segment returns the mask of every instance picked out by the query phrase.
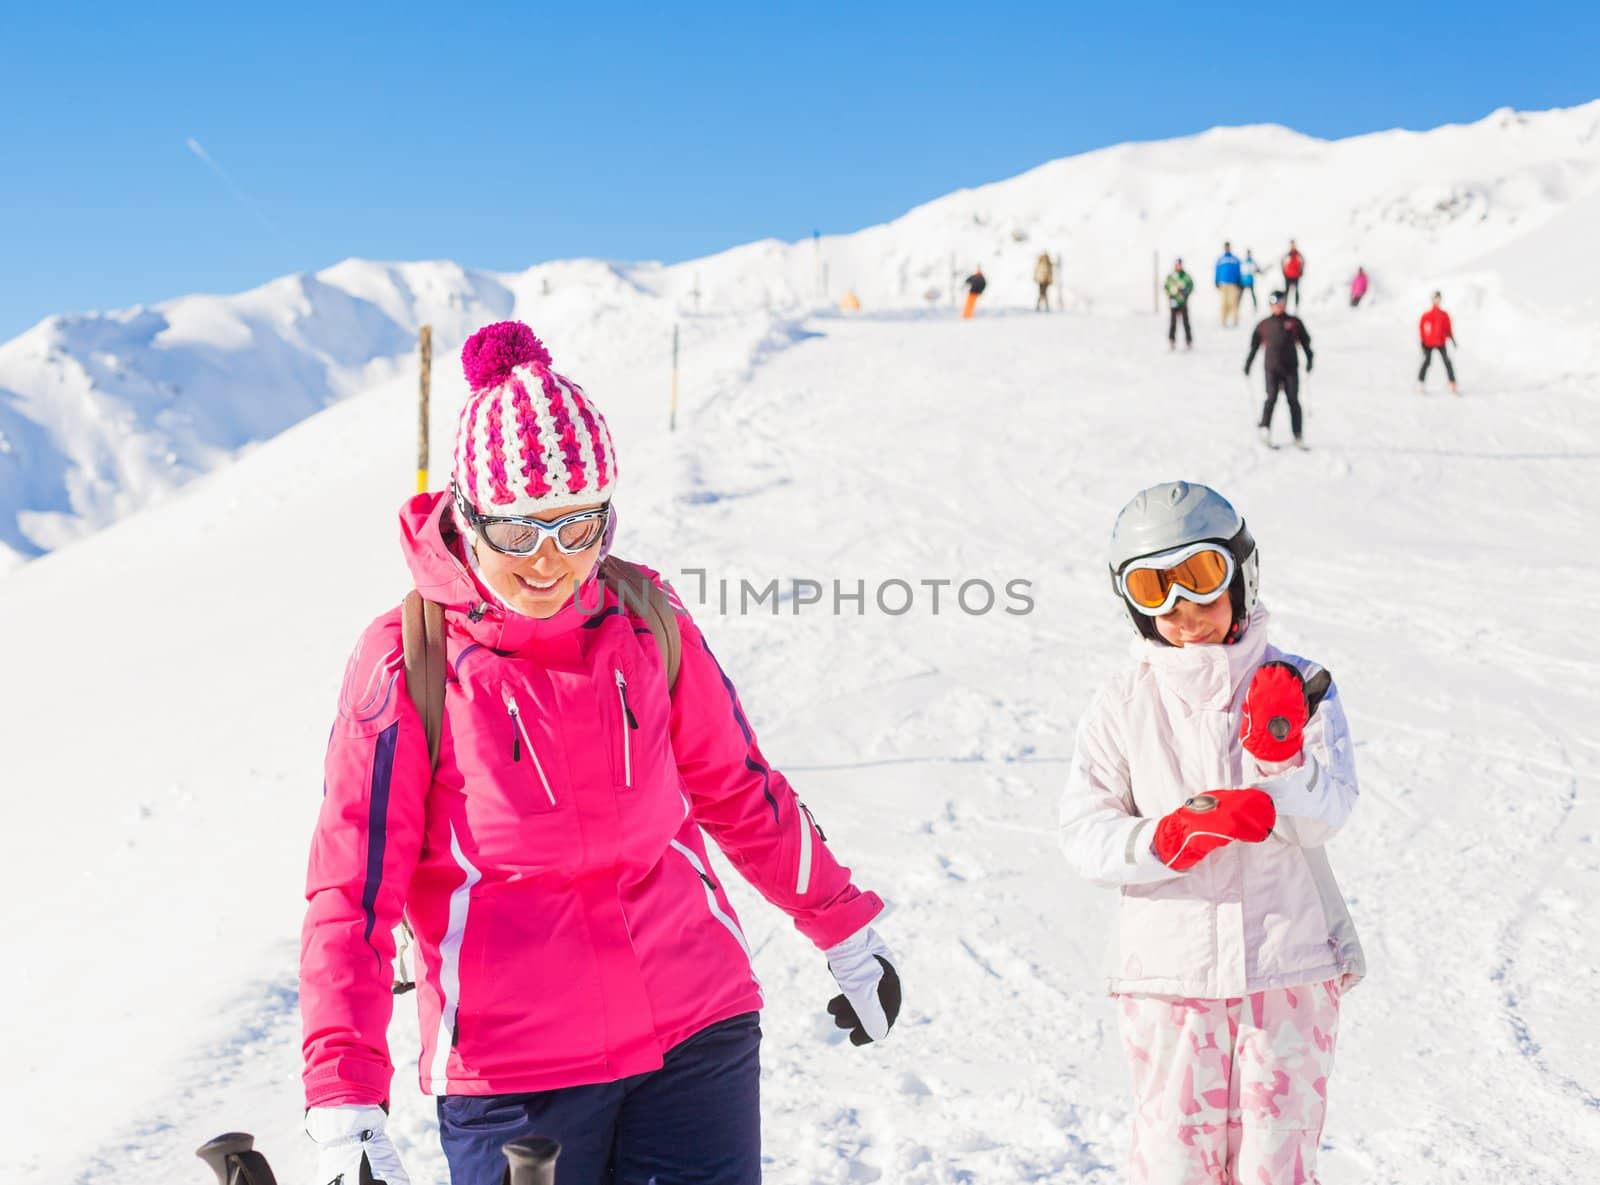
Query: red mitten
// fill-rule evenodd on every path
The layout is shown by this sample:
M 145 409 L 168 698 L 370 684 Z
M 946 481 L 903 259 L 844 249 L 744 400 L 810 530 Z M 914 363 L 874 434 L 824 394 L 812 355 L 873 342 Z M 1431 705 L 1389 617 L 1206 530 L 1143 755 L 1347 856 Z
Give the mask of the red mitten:
M 1181 807 L 1165 816 L 1156 825 L 1152 848 L 1165 865 L 1177 871 L 1186 871 L 1213 851 L 1236 840 L 1256 844 L 1267 837 L 1276 821 L 1276 809 L 1272 797 L 1261 789 L 1218 789 L 1192 797 Z
M 1299 671 L 1287 662 L 1273 661 L 1264 664 L 1255 671 L 1244 699 L 1240 736 L 1244 748 L 1259 760 L 1273 762 L 1288 761 L 1301 750 L 1305 725 L 1310 715 L 1304 680 Z

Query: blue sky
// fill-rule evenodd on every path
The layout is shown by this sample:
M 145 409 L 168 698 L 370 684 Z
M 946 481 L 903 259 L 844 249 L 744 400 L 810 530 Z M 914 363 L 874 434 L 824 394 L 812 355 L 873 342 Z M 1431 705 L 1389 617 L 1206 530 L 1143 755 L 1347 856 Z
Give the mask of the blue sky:
M 1478 119 L 1500 105 L 1534 110 L 1600 98 L 1600 17 L 1590 5 L 1253 3 L 1232 5 L 985 4 L 667 5 L 273 5 L 247 16 L 225 5 L 58 5 L 8 13 L 0 38 L 0 341 L 50 313 L 125 306 L 200 291 L 234 291 L 346 258 L 444 258 L 506 271 L 554 257 L 683 260 L 767 235 L 790 239 L 869 226 L 955 188 L 1010 176 L 1049 159 L 1124 140 L 1188 134 L 1214 125 L 1275 121 L 1321 137 Z M 186 146 L 193 138 L 216 168 Z

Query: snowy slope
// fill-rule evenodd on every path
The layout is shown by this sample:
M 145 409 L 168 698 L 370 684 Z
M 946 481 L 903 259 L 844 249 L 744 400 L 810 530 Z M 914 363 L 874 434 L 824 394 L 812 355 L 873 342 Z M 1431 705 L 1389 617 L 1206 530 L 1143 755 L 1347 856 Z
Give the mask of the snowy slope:
M 1278 640 L 1325 661 L 1339 677 L 1357 739 L 1365 802 L 1331 853 L 1368 949 L 1371 979 L 1349 997 L 1326 1142 L 1324 1181 L 1567 1182 L 1586 1179 L 1600 1152 L 1600 1045 L 1588 1014 L 1600 986 L 1597 710 L 1600 645 L 1562 595 L 1600 579 L 1589 541 L 1600 515 L 1600 410 L 1594 381 L 1502 363 L 1493 337 L 1462 361 L 1466 398 L 1411 392 L 1412 344 L 1381 309 L 1308 313 L 1320 362 L 1307 387 L 1312 454 L 1263 451 L 1250 435 L 1256 390 L 1237 375 L 1244 335 L 1201 326 L 1196 354 L 1167 355 L 1151 316 L 1003 314 L 964 325 L 947 314 L 727 322 L 700 342 L 677 436 L 662 433 L 659 366 L 570 367 L 613 417 L 624 468 L 622 553 L 731 580 L 1033 580 L 1033 614 L 972 616 L 921 600 L 909 615 L 724 614 L 691 598 L 775 762 L 792 775 L 843 857 L 894 905 L 881 928 L 901 959 L 909 1010 L 888 1045 L 863 1052 L 833 1040 L 821 1008 L 833 989 L 819 956 L 751 892 L 736 897 L 766 990 L 767 1179 L 775 1184 L 1118 1181 L 1128 1115 L 1114 1020 L 1098 978 L 1115 899 L 1072 878 L 1054 852 L 1054 805 L 1076 720 L 1130 636 L 1099 566 L 1113 511 L 1139 485 L 1180 474 L 1219 484 L 1251 518 Z M 319 796 L 320 754 L 345 654 L 362 626 L 405 588 L 392 515 L 409 488 L 409 377 L 333 405 L 161 505 L 17 570 L 0 588 L 6 634 L 0 711 L 7 728 L 10 846 L 0 882 L 11 974 L 0 977 L 0 1015 L 8 1016 L 0 1179 L 19 1185 L 203 1181 L 192 1147 L 224 1128 L 253 1128 L 287 1183 L 310 1179 L 300 1119 L 295 963 L 304 852 Z M 414 1023 L 403 1000 L 396 1019 L 395 1131 L 418 1184 L 444 1180 L 429 1103 L 414 1091 Z M 614 335 L 561 330 L 595 359 Z
M 113 313 L 52 317 L 0 348 L 0 571 L 99 529 L 339 399 L 410 370 L 417 326 L 434 324 L 437 356 L 448 360 L 471 327 L 511 314 L 538 323 L 558 345 L 567 326 L 584 329 L 570 341 L 606 358 L 602 325 L 666 362 L 667 326 L 675 319 L 797 315 L 853 289 L 871 311 L 945 306 L 958 279 L 980 262 L 991 276 L 988 305 L 1032 305 L 1031 262 L 1040 249 L 1062 255 L 1069 305 L 1113 314 L 1150 308 L 1154 251 L 1162 269 L 1182 253 L 1200 282 L 1200 307 L 1210 308 L 1209 265 L 1226 237 L 1271 263 L 1294 235 L 1311 260 L 1305 288 L 1313 306 L 1336 302 L 1358 262 L 1374 275 L 1370 302 L 1411 312 L 1438 283 L 1448 287 L 1466 341 L 1491 321 L 1532 358 L 1573 371 L 1600 367 L 1594 334 L 1573 332 L 1593 321 L 1588 278 L 1600 267 L 1592 217 L 1600 190 L 1600 102 L 1536 115 L 1501 110 L 1476 123 L 1420 133 L 1393 131 L 1327 143 L 1274 126 L 1220 129 L 1180 140 L 1124 145 L 1053 162 L 1012 179 L 942 197 L 888 224 L 811 243 L 760 242 L 673 267 L 571 261 L 505 274 L 469 270 L 448 262 L 380 264 L 352 260 L 313 274 L 286 277 L 234 297 L 199 296 Z

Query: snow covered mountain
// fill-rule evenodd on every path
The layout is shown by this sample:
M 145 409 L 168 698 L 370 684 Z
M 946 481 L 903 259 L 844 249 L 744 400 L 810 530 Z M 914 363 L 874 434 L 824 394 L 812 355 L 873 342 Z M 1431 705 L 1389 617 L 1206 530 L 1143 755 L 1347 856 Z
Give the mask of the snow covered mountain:
M 1049 163 L 1015 178 L 941 197 L 884 226 L 792 245 L 768 240 L 672 267 L 558 261 L 509 275 L 475 271 L 447 262 L 381 264 L 350 260 L 314 274 L 289 276 L 235 296 L 193 296 L 132 310 L 52 317 L 0 347 L 0 570 L 95 531 L 345 396 L 409 372 L 418 325 L 434 324 L 437 358 L 449 361 L 467 332 L 488 320 L 516 316 L 538 326 L 562 359 L 595 340 L 597 319 L 608 335 L 596 354 L 664 357 L 669 322 L 698 320 L 701 335 L 741 322 L 740 334 L 759 342 L 772 315 L 795 315 L 854 291 L 869 311 L 945 305 L 960 277 L 981 262 L 990 278 L 988 305 L 1032 305 L 1031 262 L 1040 250 L 1061 256 L 1070 308 L 1130 314 L 1151 308 L 1154 269 L 1183 254 L 1206 294 L 1209 263 L 1225 238 L 1271 262 L 1294 236 L 1310 261 L 1304 289 L 1313 308 L 1337 300 L 1358 262 L 1373 275 L 1372 304 L 1395 303 L 1409 314 L 1432 286 L 1444 284 L 1466 341 L 1476 322 L 1495 321 L 1508 348 L 1573 371 L 1600 365 L 1594 335 L 1572 333 L 1600 310 L 1590 277 L 1600 271 L 1600 246 L 1590 231 L 1600 210 L 1600 106 L 1533 114 L 1499 111 L 1476 123 L 1424 132 L 1391 131 L 1328 143 L 1275 126 L 1224 128 L 1173 141 L 1122 145 Z M 445 385 L 456 380 L 452 362 L 435 375 Z

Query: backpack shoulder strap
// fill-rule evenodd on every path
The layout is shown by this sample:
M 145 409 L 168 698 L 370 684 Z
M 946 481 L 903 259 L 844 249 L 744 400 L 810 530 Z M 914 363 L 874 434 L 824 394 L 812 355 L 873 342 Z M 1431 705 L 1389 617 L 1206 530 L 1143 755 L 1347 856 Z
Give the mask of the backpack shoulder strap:
M 402 602 L 402 643 L 407 692 L 422 719 L 427 740 L 431 766 L 437 771 L 442 730 L 447 671 L 444 608 L 442 604 L 425 599 L 413 588 Z M 415 937 L 408 920 L 402 917 L 397 933 L 392 992 L 397 996 L 412 990 L 415 985 L 406 957 Z
M 1308 714 L 1314 714 L 1317 708 L 1329 693 L 1332 687 L 1332 674 L 1325 668 L 1318 667 L 1311 676 L 1305 679 L 1304 687 L 1308 708 Z
M 661 654 L 667 677 L 669 696 L 674 690 L 681 660 L 681 634 L 677 620 L 677 612 L 668 594 L 639 566 L 614 556 L 609 556 L 601 563 L 600 578 L 614 589 L 624 608 L 643 617 Z
M 402 607 L 402 634 L 407 690 L 423 721 L 432 765 L 437 768 L 442 731 L 447 663 L 443 607 L 440 603 L 426 600 L 414 589 L 407 594 Z

